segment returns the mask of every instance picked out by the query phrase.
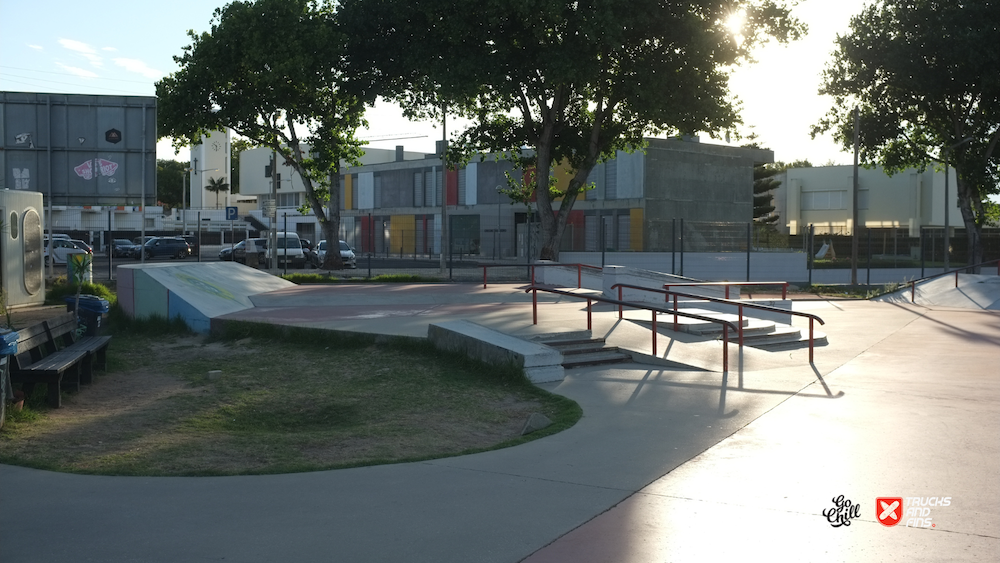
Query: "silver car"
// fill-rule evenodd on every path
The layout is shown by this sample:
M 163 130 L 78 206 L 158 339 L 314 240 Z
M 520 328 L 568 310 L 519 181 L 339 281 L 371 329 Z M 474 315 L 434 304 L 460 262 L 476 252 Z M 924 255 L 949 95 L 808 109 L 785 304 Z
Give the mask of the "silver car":
M 340 239 L 339 243 L 341 258 L 346 268 L 357 268 L 357 263 L 356 256 L 353 250 L 347 242 Z M 321 239 L 312 254 L 313 261 L 313 265 L 316 269 L 322 267 L 324 261 L 327 248 L 327 241 Z

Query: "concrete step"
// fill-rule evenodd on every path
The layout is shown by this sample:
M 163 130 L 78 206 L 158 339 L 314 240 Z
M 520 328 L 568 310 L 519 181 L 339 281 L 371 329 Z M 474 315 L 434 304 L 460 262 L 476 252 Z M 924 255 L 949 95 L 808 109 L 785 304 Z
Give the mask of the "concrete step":
M 568 355 L 564 354 L 564 359 L 562 366 L 567 369 L 577 367 L 607 364 L 611 364 L 631 362 L 632 360 L 631 356 L 621 352 L 616 347 L 611 349 L 586 352 L 574 353 Z
M 593 338 L 567 337 L 562 334 L 535 340 L 560 352 L 563 357 L 562 367 L 566 368 L 605 364 L 631 362 L 632 358 L 629 354 L 621 352 L 617 346 L 606 346 L 604 338 Z

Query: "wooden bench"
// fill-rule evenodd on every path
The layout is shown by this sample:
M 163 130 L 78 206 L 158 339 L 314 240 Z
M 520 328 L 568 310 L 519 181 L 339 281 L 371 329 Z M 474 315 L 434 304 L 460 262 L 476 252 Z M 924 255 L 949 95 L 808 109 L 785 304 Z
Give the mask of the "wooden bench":
M 50 405 L 57 408 L 61 406 L 61 393 L 63 389 L 79 391 L 79 385 L 91 383 L 95 367 L 106 371 L 106 354 L 111 336 L 97 336 L 76 338 L 77 321 L 74 313 L 66 313 L 18 331 L 18 353 L 11 357 L 10 376 L 12 383 L 22 382 L 22 390 L 29 396 L 36 383 L 45 383 L 47 387 L 47 398 Z

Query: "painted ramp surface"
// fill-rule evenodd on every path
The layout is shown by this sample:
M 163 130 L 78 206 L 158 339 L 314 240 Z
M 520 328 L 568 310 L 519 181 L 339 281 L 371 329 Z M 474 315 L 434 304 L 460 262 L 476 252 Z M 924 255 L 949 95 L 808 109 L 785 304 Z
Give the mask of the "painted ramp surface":
M 233 262 L 213 262 L 209 263 L 171 263 L 118 266 L 119 302 L 128 314 L 138 318 L 143 318 L 155 315 L 171 318 L 181 317 L 195 331 L 205 333 L 209 331 L 211 318 L 240 311 L 254 307 L 250 296 L 291 287 L 295 284 L 263 272 Z

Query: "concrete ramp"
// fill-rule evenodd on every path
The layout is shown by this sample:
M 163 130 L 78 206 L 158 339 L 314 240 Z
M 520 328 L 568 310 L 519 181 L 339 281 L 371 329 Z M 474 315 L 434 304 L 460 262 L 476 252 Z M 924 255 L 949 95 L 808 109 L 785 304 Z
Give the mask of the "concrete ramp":
M 250 297 L 257 294 L 293 287 L 293 283 L 246 266 L 230 262 L 192 263 L 173 262 L 139 265 L 125 265 L 117 267 L 119 303 L 129 316 L 144 318 L 155 315 L 171 318 L 181 317 L 195 332 L 208 333 L 211 318 L 255 307 Z
M 917 284 L 914 299 L 916 305 L 962 308 L 985 310 L 1000 310 L 1000 276 L 984 274 L 958 274 L 958 287 L 956 287 L 955 276 L 949 275 Z M 895 303 L 911 303 L 911 288 L 907 285 L 904 289 L 872 299 L 872 300 Z

